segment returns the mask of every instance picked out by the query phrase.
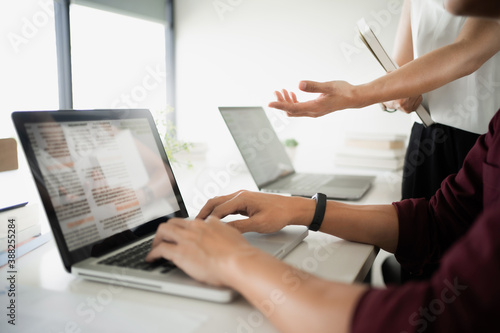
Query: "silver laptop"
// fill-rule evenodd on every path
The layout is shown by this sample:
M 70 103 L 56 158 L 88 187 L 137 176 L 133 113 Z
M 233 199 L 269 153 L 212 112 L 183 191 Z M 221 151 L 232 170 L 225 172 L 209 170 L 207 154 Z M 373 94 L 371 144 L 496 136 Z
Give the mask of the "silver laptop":
M 284 147 L 280 141 L 262 107 L 219 107 L 220 112 L 259 190 L 274 193 L 283 193 L 298 196 L 310 197 L 319 192 L 326 194 L 329 199 L 358 200 L 368 191 L 375 177 L 371 176 L 297 173 Z
M 158 225 L 173 217 L 188 218 L 187 211 L 149 110 L 105 110 L 14 112 L 12 117 L 42 200 L 62 260 L 67 271 L 87 279 L 219 302 L 228 302 L 238 294 L 231 289 L 211 287 L 193 280 L 167 260 L 160 260 L 151 264 L 144 261 Z M 250 233 L 244 235 L 247 239 L 267 252 L 281 258 L 302 241 L 307 234 L 307 227 L 294 227 L 269 235 Z

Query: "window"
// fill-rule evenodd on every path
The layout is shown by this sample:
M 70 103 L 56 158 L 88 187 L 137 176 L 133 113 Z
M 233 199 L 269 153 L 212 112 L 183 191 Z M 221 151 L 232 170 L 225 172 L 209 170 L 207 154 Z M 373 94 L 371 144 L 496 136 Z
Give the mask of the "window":
M 21 110 L 31 110 L 58 109 L 58 91 L 54 12 L 53 0 L 25 0 L 21 1 L 0 1 L 0 33 L 1 37 L 0 46 L 0 89 L 1 93 L 0 104 L 0 138 L 17 138 L 11 119 L 11 112 Z M 43 233 L 48 232 L 49 228 L 44 216 L 37 191 L 21 147 L 18 143 L 18 157 L 19 169 L 0 173 L 0 206 L 6 206 L 23 202 L 38 203 L 40 208 L 42 229 Z
M 73 101 L 75 109 L 100 108 L 148 108 L 152 110 L 166 109 L 167 100 L 166 93 L 165 30 L 162 24 L 101 10 L 73 4 L 70 8 L 71 36 L 71 50 L 73 85 Z
M 61 9 L 56 18 L 60 26 L 58 38 L 59 61 L 60 81 L 59 89 L 64 98 L 60 99 L 61 108 L 85 109 L 94 108 L 147 108 L 154 112 L 170 110 L 175 106 L 174 95 L 172 0 L 149 0 L 140 2 L 131 0 L 116 1 L 112 0 L 67 0 L 58 2 Z
M 0 52 L 2 61 L 0 63 L 0 88 L 2 97 L 0 101 L 0 137 L 15 137 L 15 132 L 10 117 L 11 111 L 22 110 L 58 109 L 57 66 L 54 27 L 54 11 L 53 0 L 27 0 L 25 1 L 1 1 L 0 6 L 1 38 Z

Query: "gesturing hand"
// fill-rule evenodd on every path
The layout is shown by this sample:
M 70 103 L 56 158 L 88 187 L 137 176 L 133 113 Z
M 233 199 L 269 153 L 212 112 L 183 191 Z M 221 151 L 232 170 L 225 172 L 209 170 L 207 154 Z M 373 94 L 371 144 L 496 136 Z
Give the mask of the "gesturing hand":
M 359 107 L 361 104 L 359 98 L 356 98 L 354 91 L 354 86 L 344 81 L 319 82 L 309 81 L 301 81 L 299 85 L 299 89 L 306 92 L 317 93 L 321 93 L 316 99 L 305 102 L 299 102 L 296 96 L 292 91 L 290 95 L 286 89 L 281 92 L 275 91 L 277 101 L 269 103 L 269 107 L 275 108 L 285 111 L 288 116 L 297 117 L 301 116 L 314 117 L 319 117 L 335 111 L 342 110 L 348 108 Z

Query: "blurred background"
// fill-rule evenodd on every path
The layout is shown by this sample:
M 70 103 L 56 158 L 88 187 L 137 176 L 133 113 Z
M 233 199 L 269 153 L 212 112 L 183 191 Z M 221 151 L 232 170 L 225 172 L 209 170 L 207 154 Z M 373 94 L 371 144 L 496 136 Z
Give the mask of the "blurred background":
M 174 2 L 175 71 L 175 102 L 167 100 L 166 87 L 172 74 L 165 67 L 165 25 L 159 21 L 94 4 L 109 1 L 77 1 L 70 6 L 71 45 L 74 108 L 146 107 L 154 111 L 174 107 L 178 136 L 187 141 L 206 142 L 216 159 L 219 154 L 236 153 L 234 146 L 226 147 L 229 135 L 217 110 L 217 106 L 265 106 L 274 99 L 273 91 L 285 88 L 296 92 L 299 81 L 304 79 L 321 81 L 344 80 L 357 85 L 384 74 L 358 37 L 355 28 L 357 20 L 364 16 L 387 49 L 391 50 L 403 0 L 251 0 L 186 0 Z M 16 2 L 1 0 L 1 74 L 0 131 L 2 138 L 14 135 L 9 114 L 15 110 L 58 109 L 57 64 L 53 0 L 25 0 Z M 331 164 L 335 149 L 348 131 L 365 132 L 408 133 L 411 121 L 405 114 L 384 114 L 376 105 L 359 110 L 347 110 L 316 119 L 284 119 L 278 134 L 283 137 L 293 137 L 300 143 L 299 154 L 314 150 L 320 143 L 324 154 L 312 154 L 308 158 L 312 162 Z M 299 100 L 311 99 L 315 96 L 298 92 Z
M 190 0 L 174 1 L 171 13 L 168 0 L 129 1 L 97 0 L 70 1 L 69 17 L 71 62 L 72 108 L 79 109 L 140 107 L 166 117 L 174 124 L 179 140 L 193 143 L 211 165 L 226 165 L 231 161 L 241 161 L 240 155 L 218 111 L 217 106 L 264 106 L 280 138 L 296 140 L 295 164 L 298 170 L 323 171 L 335 168 L 335 154 L 342 146 L 347 133 L 362 133 L 408 134 L 412 123 L 408 115 L 402 113 L 386 114 L 376 105 L 361 109 L 340 111 L 320 118 L 288 118 L 280 111 L 267 108 L 267 104 L 274 99 L 274 91 L 285 88 L 296 92 L 300 101 L 313 99 L 316 95 L 301 93 L 297 88 L 300 80 L 345 80 L 354 84 L 363 83 L 385 74 L 358 37 L 355 22 L 364 17 L 387 49 L 391 52 L 403 0 Z M 55 7 L 66 1 L 38 0 L 9 1 L 0 0 L 1 43 L 0 48 L 0 138 L 16 137 L 10 118 L 11 112 L 17 110 L 41 110 L 66 108 L 60 97 L 65 86 L 58 83 L 58 62 L 56 36 Z M 9 177 L 20 178 L 18 183 L 32 189 L 23 154 L 19 148 L 19 170 L 14 173 L 0 175 L 0 182 Z

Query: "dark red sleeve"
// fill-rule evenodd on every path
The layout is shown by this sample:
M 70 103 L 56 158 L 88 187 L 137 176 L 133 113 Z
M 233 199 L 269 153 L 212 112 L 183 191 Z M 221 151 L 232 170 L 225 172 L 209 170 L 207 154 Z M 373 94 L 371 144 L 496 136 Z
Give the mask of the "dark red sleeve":
M 466 233 L 488 203 L 485 200 L 485 187 L 495 180 L 494 173 L 485 169 L 485 164 L 492 163 L 500 166 L 500 134 L 495 137 L 495 133 L 500 133 L 500 113 L 497 113 L 490 123 L 489 133 L 480 137 L 465 159 L 463 167 L 456 175 L 451 175 L 444 180 L 441 187 L 429 201 L 422 199 L 411 199 L 393 203 L 397 211 L 399 220 L 399 237 L 398 246 L 395 254 L 398 261 L 408 270 L 417 274 L 424 265 L 440 261 L 444 254 L 454 242 Z M 496 185 L 500 188 L 500 184 Z
M 477 221 L 467 234 L 452 246 L 443 258 L 440 268 L 430 281 L 408 283 L 400 287 L 393 287 L 383 290 L 373 289 L 365 293 L 359 302 L 352 321 L 352 332 L 388 333 L 393 332 L 500 332 L 500 322 L 497 317 L 500 311 L 500 227 L 499 210 L 491 206 Z
M 440 268 L 429 281 L 411 282 L 399 287 L 392 287 L 382 290 L 368 290 L 360 300 L 352 320 L 352 332 L 385 332 L 500 332 L 500 321 L 496 318 L 500 312 L 500 115 L 498 111 L 490 123 L 489 133 L 480 137 L 468 155 L 460 172 L 446 179 L 432 200 L 412 199 L 393 204 L 397 210 L 399 222 L 399 236 L 396 258 L 408 269 L 417 271 L 428 262 L 440 261 Z

